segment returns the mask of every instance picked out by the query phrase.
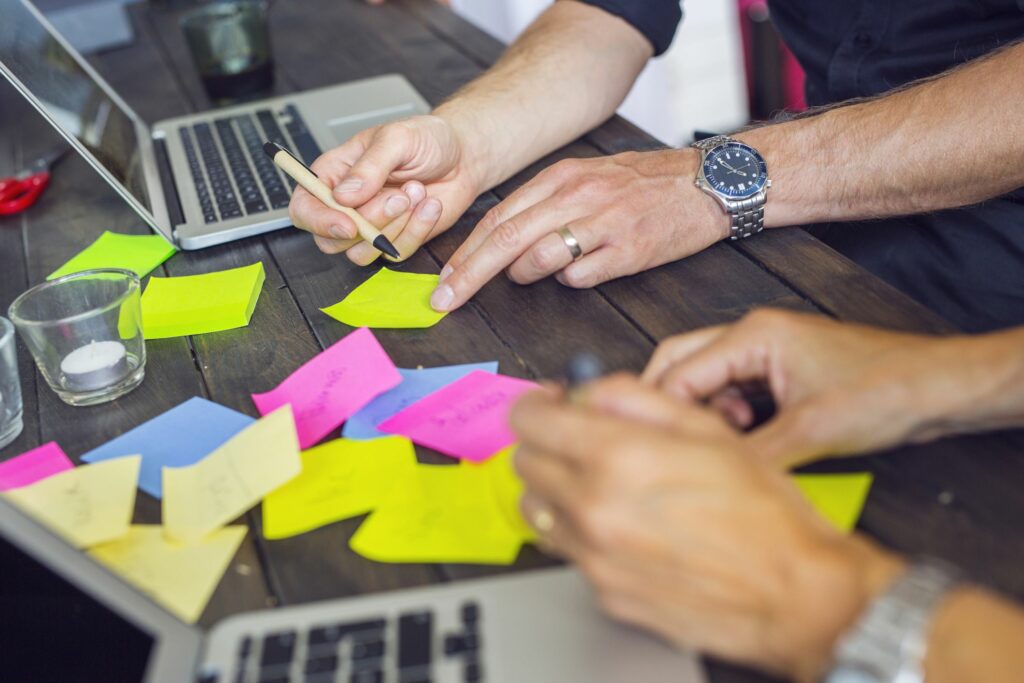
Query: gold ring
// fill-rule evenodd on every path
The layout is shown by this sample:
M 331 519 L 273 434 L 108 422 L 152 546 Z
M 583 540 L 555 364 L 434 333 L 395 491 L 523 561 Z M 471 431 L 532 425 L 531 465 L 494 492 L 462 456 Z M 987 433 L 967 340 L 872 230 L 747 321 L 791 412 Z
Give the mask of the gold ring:
M 562 226 L 557 232 L 567 247 L 572 257 L 573 261 L 579 260 L 583 256 L 583 251 L 578 241 L 569 229 L 570 228 Z
M 555 518 L 553 512 L 547 508 L 541 508 L 533 515 L 532 524 L 535 529 L 542 534 L 547 534 L 551 532 L 555 525 Z

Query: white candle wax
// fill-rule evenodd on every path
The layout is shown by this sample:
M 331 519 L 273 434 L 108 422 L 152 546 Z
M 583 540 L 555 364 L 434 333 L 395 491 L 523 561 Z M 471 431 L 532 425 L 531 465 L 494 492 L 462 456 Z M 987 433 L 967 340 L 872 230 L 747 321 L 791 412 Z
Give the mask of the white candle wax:
M 93 391 L 114 385 L 129 373 L 127 358 L 127 351 L 124 345 L 115 341 L 94 341 L 69 353 L 61 362 L 61 370 L 64 376 L 66 387 L 74 391 Z

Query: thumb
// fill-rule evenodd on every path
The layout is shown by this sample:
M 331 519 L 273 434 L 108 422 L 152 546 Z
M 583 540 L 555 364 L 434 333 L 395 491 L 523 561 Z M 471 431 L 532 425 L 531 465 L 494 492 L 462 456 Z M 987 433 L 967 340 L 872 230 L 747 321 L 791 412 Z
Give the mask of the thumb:
M 818 459 L 834 449 L 833 428 L 835 413 L 823 409 L 818 401 L 806 401 L 799 404 L 782 409 L 768 422 L 760 428 L 749 433 L 745 438 L 751 452 L 759 459 L 781 470 L 787 470 L 799 465 Z
M 393 172 L 408 162 L 412 155 L 413 147 L 408 132 L 398 133 L 394 128 L 386 127 L 378 130 L 365 150 L 354 162 L 348 172 L 335 187 L 333 192 L 335 200 L 342 205 L 356 208 L 366 203 L 380 192 Z

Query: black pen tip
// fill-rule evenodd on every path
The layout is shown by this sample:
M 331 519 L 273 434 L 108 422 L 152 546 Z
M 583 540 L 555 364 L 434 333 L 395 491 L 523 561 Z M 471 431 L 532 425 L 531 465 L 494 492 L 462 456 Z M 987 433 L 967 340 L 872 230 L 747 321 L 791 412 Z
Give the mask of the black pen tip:
M 275 157 L 278 152 L 284 151 L 282 147 L 276 143 L 268 141 L 263 144 L 263 149 L 266 155 L 272 159 Z
M 391 257 L 395 259 L 400 259 L 401 255 L 391 242 L 389 241 L 387 237 L 383 235 L 379 235 L 372 243 L 375 248 Z

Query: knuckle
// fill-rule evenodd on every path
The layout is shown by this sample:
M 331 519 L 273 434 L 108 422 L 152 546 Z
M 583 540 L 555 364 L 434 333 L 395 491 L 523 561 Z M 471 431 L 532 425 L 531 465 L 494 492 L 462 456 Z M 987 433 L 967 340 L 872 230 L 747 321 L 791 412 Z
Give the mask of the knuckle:
M 545 249 L 538 245 L 528 251 L 528 264 L 536 271 L 547 274 L 555 270 L 561 265 L 558 258 L 554 252 Z
M 517 223 L 512 220 L 506 220 L 498 225 L 491 236 L 496 247 L 505 251 L 510 251 L 516 249 L 519 245 L 521 237 L 521 231 Z

